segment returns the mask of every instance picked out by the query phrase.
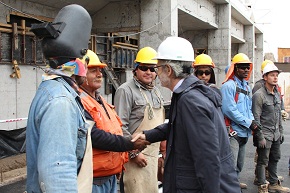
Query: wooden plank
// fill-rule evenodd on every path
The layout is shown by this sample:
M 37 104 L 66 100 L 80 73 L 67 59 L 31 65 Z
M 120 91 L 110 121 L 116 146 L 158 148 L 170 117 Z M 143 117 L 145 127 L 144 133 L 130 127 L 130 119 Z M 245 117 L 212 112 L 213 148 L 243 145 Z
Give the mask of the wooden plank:
M 134 50 L 138 50 L 138 49 L 131 47 L 125 46 L 114 44 L 113 43 L 113 47 L 127 49 Z
M 0 23 L 0 27 L 8 28 L 12 28 L 13 27 L 12 24 L 8 24 Z M 24 30 L 28 32 L 29 32 L 31 28 L 30 27 L 26 27 L 24 28 L 21 26 L 17 26 L 17 29 Z
M 18 42 L 19 41 L 18 36 L 17 23 L 13 23 L 13 29 L 12 27 L 13 34 L 13 38 L 14 42 L 13 40 L 14 48 L 16 50 L 18 50 L 18 45 L 19 47 Z
M 19 12 L 12 11 L 11 10 L 10 15 L 13 15 L 26 18 L 34 19 L 48 22 L 51 22 L 55 19 L 53 18 L 46 17 L 42 16 L 39 16 L 31 14 L 23 14 Z
M 126 46 L 136 48 L 138 48 L 138 45 L 135 45 L 121 42 L 114 42 L 117 44 Z

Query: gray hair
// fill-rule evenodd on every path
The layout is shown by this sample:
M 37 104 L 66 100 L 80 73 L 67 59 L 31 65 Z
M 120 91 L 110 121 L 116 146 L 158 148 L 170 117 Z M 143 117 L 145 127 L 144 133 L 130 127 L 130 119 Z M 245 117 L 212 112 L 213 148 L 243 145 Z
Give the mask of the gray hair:
M 193 69 L 192 68 L 192 62 L 188 61 L 183 61 L 167 60 L 158 60 L 161 61 L 161 65 L 163 65 L 168 64 L 172 69 L 174 73 L 176 79 L 177 78 L 181 78 L 181 79 L 186 77 L 191 74 Z M 161 67 L 164 68 L 164 67 L 165 66 Z

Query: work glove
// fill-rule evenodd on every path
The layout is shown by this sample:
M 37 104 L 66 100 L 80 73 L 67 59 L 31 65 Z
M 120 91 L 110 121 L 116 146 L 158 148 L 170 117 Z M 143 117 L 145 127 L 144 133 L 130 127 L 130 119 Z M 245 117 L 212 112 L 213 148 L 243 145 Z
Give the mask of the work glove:
M 289 116 L 289 115 L 285 110 L 281 110 L 281 114 L 283 121 L 287 121 L 286 120 Z
M 281 132 L 280 137 L 280 143 L 281 145 L 284 141 L 284 136 Z
M 262 126 L 258 121 L 254 120 L 252 120 L 252 122 L 249 128 L 253 131 L 258 130 L 262 130 Z

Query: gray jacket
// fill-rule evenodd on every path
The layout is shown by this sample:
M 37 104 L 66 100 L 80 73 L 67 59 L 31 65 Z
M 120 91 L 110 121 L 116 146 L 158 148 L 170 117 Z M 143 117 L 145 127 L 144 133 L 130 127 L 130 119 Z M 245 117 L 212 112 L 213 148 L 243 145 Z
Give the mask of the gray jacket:
M 146 95 L 149 101 L 153 108 L 161 108 L 163 105 L 163 99 L 161 98 L 161 94 L 157 87 L 149 90 L 145 88 L 141 85 L 134 79 L 132 79 L 121 85 L 117 90 L 115 94 L 114 100 L 114 104 L 116 108 L 116 112 L 121 119 L 123 125 L 122 126 L 123 133 L 126 138 L 131 138 L 131 134 L 133 134 L 142 122 L 144 115 L 145 108 L 147 104 L 147 102 L 145 98 L 142 94 L 140 90 Z
M 279 93 L 275 87 L 274 92 L 274 94 L 272 94 L 267 90 L 265 86 L 262 86 L 253 96 L 253 101 L 252 110 L 254 117 L 256 121 L 260 122 L 263 127 L 263 132 L 264 136 L 267 140 L 274 141 L 272 140 L 277 141 L 280 137 L 280 133 L 283 133 L 283 131 L 281 113 L 281 97 Z

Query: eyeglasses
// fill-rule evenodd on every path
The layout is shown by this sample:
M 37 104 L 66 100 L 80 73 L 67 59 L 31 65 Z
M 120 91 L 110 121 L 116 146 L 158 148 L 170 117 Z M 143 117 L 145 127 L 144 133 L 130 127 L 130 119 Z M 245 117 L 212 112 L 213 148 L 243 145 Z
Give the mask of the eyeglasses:
M 202 71 L 204 70 L 197 70 L 196 73 L 198 76 L 202 76 L 203 74 L 208 75 L 212 74 L 210 73 L 212 72 L 208 70 Z
M 138 68 L 139 69 L 142 71 L 146 72 L 149 68 L 150 72 L 155 72 L 155 71 L 154 67 L 142 66 L 139 65 Z
M 250 65 L 237 65 L 237 68 L 244 70 L 248 69 L 249 71 L 250 69 Z
M 166 66 L 164 65 L 160 65 L 160 66 L 156 66 L 154 67 L 156 74 L 158 72 L 158 68 L 162 67 L 162 66 Z

